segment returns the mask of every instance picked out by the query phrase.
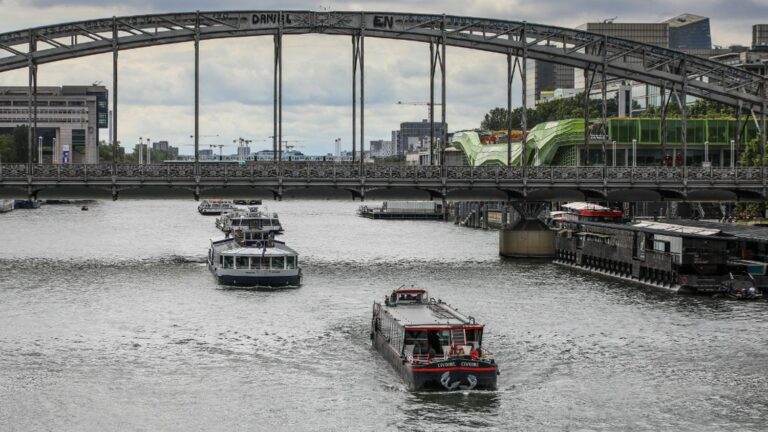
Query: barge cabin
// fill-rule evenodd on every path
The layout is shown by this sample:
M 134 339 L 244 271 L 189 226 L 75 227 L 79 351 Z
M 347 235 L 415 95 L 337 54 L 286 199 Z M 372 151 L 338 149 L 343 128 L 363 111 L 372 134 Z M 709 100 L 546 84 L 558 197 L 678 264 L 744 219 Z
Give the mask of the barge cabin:
M 482 344 L 484 326 L 475 322 L 473 317 L 463 315 L 449 305 L 429 297 L 424 289 L 400 289 L 393 291 L 382 303 L 374 302 L 371 335 L 374 347 L 399 373 L 411 390 L 431 389 L 450 390 L 495 389 L 497 380 L 498 368 L 493 356 Z
M 716 229 L 692 227 L 668 223 L 646 221 L 629 224 L 618 224 L 583 221 L 562 221 L 555 240 L 555 262 L 571 266 L 684 293 L 717 293 L 723 290 L 724 283 L 736 277 L 749 278 L 746 274 L 733 275 L 733 266 L 729 264 L 729 242 L 733 238 Z

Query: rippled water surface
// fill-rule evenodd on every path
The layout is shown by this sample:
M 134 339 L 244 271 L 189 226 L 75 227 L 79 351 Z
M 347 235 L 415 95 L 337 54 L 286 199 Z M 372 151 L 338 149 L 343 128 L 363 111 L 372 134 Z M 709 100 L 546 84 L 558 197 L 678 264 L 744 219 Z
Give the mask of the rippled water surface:
M 74 204 L 0 214 L 0 430 L 440 430 L 768 430 L 767 302 L 749 303 L 672 295 L 538 262 L 504 261 L 497 256 L 497 232 L 470 230 L 439 222 L 375 221 L 354 217 L 355 202 L 299 200 L 269 203 L 270 210 L 279 212 L 286 229 L 283 239 L 300 252 L 306 281 L 301 288 L 274 292 L 220 289 L 203 264 L 210 239 L 219 236 L 211 218 L 197 215 L 195 202 L 183 200 L 96 201 L 86 213 Z M 372 302 L 400 284 L 420 285 L 487 325 L 485 344 L 496 354 L 501 370 L 498 392 L 411 393 L 384 360 L 370 348 L 369 325 Z

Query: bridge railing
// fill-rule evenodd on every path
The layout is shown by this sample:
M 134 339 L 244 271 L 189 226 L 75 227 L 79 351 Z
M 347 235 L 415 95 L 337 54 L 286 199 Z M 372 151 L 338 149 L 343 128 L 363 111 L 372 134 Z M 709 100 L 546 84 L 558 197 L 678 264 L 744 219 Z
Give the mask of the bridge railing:
M 763 182 L 761 168 L 745 167 L 655 167 L 651 166 L 631 167 L 571 166 L 522 167 L 410 166 L 395 164 L 367 164 L 361 167 L 359 163 L 343 162 L 290 162 L 279 165 L 269 162 L 258 162 L 241 165 L 236 163 L 201 164 L 196 168 L 195 163 L 177 163 L 144 165 L 130 164 L 58 164 L 54 165 L 0 164 L 0 181 L 33 182 L 91 181 L 112 182 L 135 181 L 207 181 L 268 180 L 281 178 L 285 181 L 303 180 L 355 181 L 363 179 L 374 181 L 436 181 L 440 182 L 467 181 L 482 183 L 524 182 L 540 183 L 613 184 L 696 184 L 743 183 L 758 184 Z

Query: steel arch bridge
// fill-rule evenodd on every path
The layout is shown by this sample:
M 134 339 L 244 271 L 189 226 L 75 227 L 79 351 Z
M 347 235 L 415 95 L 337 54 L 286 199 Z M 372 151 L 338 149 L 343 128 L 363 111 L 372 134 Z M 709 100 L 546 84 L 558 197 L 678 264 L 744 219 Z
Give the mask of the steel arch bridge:
M 277 11 L 197 11 L 193 12 L 116 17 L 52 25 L 0 34 L 0 72 L 25 68 L 29 70 L 30 119 L 29 175 L 33 174 L 32 168 L 36 111 L 37 67 L 41 64 L 103 53 L 113 53 L 112 72 L 113 120 L 112 143 L 118 145 L 118 53 L 122 50 L 185 42 L 194 42 L 195 82 L 195 170 L 199 175 L 199 43 L 204 40 L 252 36 L 274 36 L 274 97 L 273 146 L 278 166 L 282 161 L 282 36 L 314 33 L 351 36 L 353 52 L 353 156 L 358 135 L 362 154 L 365 120 L 364 40 L 368 37 L 424 42 L 430 45 L 430 81 L 433 89 L 437 70 L 441 77 L 441 118 L 445 123 L 446 101 L 446 45 L 502 54 L 507 58 L 507 108 L 511 109 L 512 80 L 517 71 L 522 82 L 523 100 L 522 129 L 526 129 L 526 83 L 525 62 L 529 59 L 566 65 L 584 70 L 589 86 L 599 77 L 603 103 L 601 128 L 606 126 L 606 84 L 608 79 L 629 79 L 660 87 L 662 97 L 676 95 L 681 111 L 681 141 L 684 155 L 687 151 L 686 129 L 686 99 L 688 95 L 733 106 L 739 116 L 744 110 L 752 115 L 761 130 L 761 153 L 765 154 L 766 120 L 768 89 L 766 78 L 726 65 L 664 48 L 572 29 L 523 22 L 463 16 L 357 11 L 353 12 Z M 432 128 L 430 146 L 435 145 L 433 108 L 430 117 Z M 589 147 L 590 134 L 585 127 L 584 142 Z M 435 96 L 431 90 L 430 103 L 434 108 Z M 440 148 L 447 140 L 445 134 L 440 140 Z M 526 177 L 526 166 L 522 165 L 522 177 Z M 358 94 L 360 118 L 357 117 Z

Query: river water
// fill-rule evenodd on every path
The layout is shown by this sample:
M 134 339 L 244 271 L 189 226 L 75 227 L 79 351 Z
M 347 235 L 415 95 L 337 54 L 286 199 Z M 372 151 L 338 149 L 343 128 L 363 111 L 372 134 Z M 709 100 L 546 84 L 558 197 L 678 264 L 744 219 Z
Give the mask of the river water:
M 199 216 L 194 200 L 131 200 L 94 202 L 86 213 L 76 205 L 58 205 L 0 215 L 0 429 L 5 431 L 200 430 L 628 430 L 755 431 L 768 429 L 767 345 L 768 304 L 678 296 L 544 263 L 500 260 L 496 232 L 471 230 L 440 222 L 368 220 L 354 216 L 356 202 L 333 200 L 299 200 L 268 203 L 270 211 L 278 211 L 287 231 L 281 238 L 300 252 L 305 281 L 301 288 L 273 292 L 221 289 L 203 265 L 210 239 L 219 236 L 212 217 Z M 484 341 L 500 363 L 499 390 L 494 392 L 436 393 L 411 392 L 369 343 L 371 303 L 401 284 L 421 286 L 487 325 Z

